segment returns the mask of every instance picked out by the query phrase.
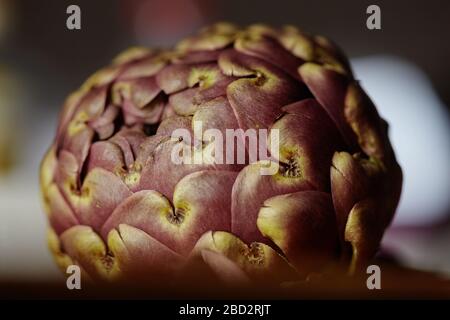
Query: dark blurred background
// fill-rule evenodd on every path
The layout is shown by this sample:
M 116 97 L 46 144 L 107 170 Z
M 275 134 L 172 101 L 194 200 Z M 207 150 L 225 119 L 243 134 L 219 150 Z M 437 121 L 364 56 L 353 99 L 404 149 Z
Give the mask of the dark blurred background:
M 450 44 L 448 33 L 450 29 L 450 2 L 445 0 L 409 1 L 403 0 L 383 1 L 347 0 L 343 1 L 317 0 L 312 1 L 262 0 L 188 0 L 115 0 L 101 1 L 79 0 L 75 1 L 57 0 L 35 1 L 17 0 L 11 1 L 0 0 L 11 5 L 14 14 L 14 27 L 0 46 L 2 60 L 23 71 L 32 69 L 39 86 L 36 90 L 47 96 L 50 92 L 61 102 L 67 90 L 76 88 L 92 71 L 103 65 L 119 51 L 132 45 L 148 45 L 169 46 L 181 38 L 192 33 L 201 26 L 223 20 L 243 25 L 261 22 L 277 26 L 288 24 L 296 25 L 310 32 L 327 36 L 339 43 L 346 53 L 353 57 L 380 53 L 398 55 L 415 63 L 426 72 L 443 101 L 450 106 L 450 82 L 448 76 L 450 69 Z M 82 12 L 82 30 L 72 31 L 65 28 L 66 8 L 71 4 L 78 4 Z M 371 3 L 381 7 L 382 19 L 382 30 L 371 31 L 365 27 L 366 9 Z M 54 87 L 56 83 L 62 90 L 57 93 Z
M 381 114 L 390 122 L 393 143 L 405 172 L 405 186 L 398 217 L 384 243 L 386 248 L 395 252 L 405 263 L 415 267 L 450 275 L 450 256 L 449 197 L 450 193 L 448 160 L 450 156 L 448 108 L 450 104 L 450 83 L 448 76 L 450 69 L 450 1 L 428 0 L 424 1 L 306 0 L 222 0 L 113 0 L 109 1 L 75 0 L 48 0 L 42 1 L 0 0 L 0 254 L 0 277 L 56 277 L 58 274 L 47 251 L 45 241 L 45 217 L 40 206 L 37 181 L 38 164 L 54 133 L 58 111 L 68 93 L 74 90 L 95 70 L 107 64 L 118 53 L 128 47 L 138 45 L 168 47 L 205 25 L 219 21 L 228 21 L 243 25 L 262 23 L 278 26 L 289 24 L 295 25 L 308 32 L 324 35 L 336 41 L 350 57 L 357 76 L 378 106 Z M 76 3 L 81 9 L 81 30 L 67 30 L 66 25 L 66 7 Z M 366 7 L 376 3 L 381 9 L 381 30 L 367 30 L 366 25 Z

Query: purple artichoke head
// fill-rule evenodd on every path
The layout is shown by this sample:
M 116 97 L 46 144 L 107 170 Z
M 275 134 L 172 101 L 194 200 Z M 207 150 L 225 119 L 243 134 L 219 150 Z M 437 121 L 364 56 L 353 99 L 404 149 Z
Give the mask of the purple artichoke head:
M 172 50 L 129 49 L 117 57 L 111 65 L 96 72 L 76 91 L 67 98 L 61 114 L 56 136 L 41 165 L 41 189 L 49 223 L 49 245 L 59 266 L 79 265 L 86 276 L 95 281 L 121 281 L 151 279 L 173 279 L 175 275 L 189 276 L 195 265 L 220 279 L 245 282 L 264 281 L 279 283 L 304 279 L 311 273 L 322 272 L 338 264 L 351 273 L 366 265 L 376 252 L 385 229 L 392 219 L 400 195 L 402 174 L 389 141 L 386 122 L 381 119 L 374 105 L 353 76 L 345 55 L 326 38 L 305 33 L 291 26 L 275 29 L 262 25 L 253 25 L 243 29 L 223 23 L 203 29 L 196 35 L 182 41 Z

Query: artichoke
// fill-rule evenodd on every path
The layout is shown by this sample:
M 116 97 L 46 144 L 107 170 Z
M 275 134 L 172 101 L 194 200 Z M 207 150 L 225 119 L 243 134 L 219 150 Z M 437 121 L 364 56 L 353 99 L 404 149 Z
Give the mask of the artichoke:
M 129 49 L 114 59 L 111 65 L 97 72 L 65 100 L 55 139 L 42 162 L 40 181 L 44 206 L 49 218 L 49 245 L 58 265 L 63 269 L 72 264 L 79 265 L 84 275 L 95 282 L 147 281 L 187 277 L 199 269 L 223 281 L 250 283 L 280 283 L 305 279 L 312 274 L 323 273 L 337 265 L 351 274 L 360 270 L 372 259 L 393 216 L 400 196 L 402 173 L 388 138 L 388 126 L 353 76 L 346 56 L 329 39 L 305 33 L 291 26 L 276 29 L 263 25 L 252 25 L 242 30 L 225 22 L 204 29 L 194 36 L 183 40 L 172 50 Z M 179 128 L 192 133 L 195 122 L 201 122 L 204 129 L 214 129 L 224 133 L 231 129 L 242 132 L 264 129 L 279 134 L 278 152 L 274 152 L 268 137 L 258 137 L 259 145 L 267 149 L 267 156 L 252 156 L 244 134 L 233 137 L 246 145 L 244 161 L 208 161 L 175 163 L 171 156 L 175 147 L 193 146 L 193 156 L 206 153 L 214 141 L 204 137 L 190 141 L 172 134 Z M 276 167 L 274 174 L 261 174 L 261 168 Z

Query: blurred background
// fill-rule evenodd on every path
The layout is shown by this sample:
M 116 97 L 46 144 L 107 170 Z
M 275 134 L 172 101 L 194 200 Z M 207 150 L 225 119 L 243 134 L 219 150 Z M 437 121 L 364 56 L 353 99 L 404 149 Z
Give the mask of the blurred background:
M 450 1 L 375 1 L 353 0 L 342 1 L 304 0 L 289 1 L 251 0 L 170 0 L 52 1 L 0 0 L 0 280 L 19 279 L 27 281 L 61 278 L 47 249 L 45 237 L 46 221 L 39 198 L 38 165 L 54 135 L 58 112 L 66 96 L 75 89 L 94 71 L 105 65 L 121 50 L 136 45 L 168 47 L 205 25 L 224 20 L 243 25 L 260 22 L 276 26 L 292 24 L 312 33 L 325 35 L 337 42 L 350 57 L 356 75 L 390 125 L 390 134 L 405 176 L 403 193 L 397 215 L 383 242 L 384 250 L 392 254 L 402 263 L 417 269 L 433 271 L 450 278 L 450 142 L 449 108 L 450 104 L 450 44 L 448 40 Z M 81 30 L 70 31 L 66 27 L 66 9 L 72 3 L 81 7 Z M 366 9 L 371 3 L 381 7 L 381 30 L 367 30 L 366 25 Z

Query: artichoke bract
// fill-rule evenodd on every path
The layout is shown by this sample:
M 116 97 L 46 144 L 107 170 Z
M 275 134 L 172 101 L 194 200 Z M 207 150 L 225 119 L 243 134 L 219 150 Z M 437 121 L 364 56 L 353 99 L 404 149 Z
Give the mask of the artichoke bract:
M 402 173 L 388 138 L 387 125 L 353 75 L 345 55 L 329 39 L 305 33 L 291 26 L 276 29 L 263 25 L 252 25 L 242 30 L 226 22 L 203 29 L 195 36 L 182 40 L 173 50 L 130 49 L 121 54 L 107 67 L 97 72 L 66 100 L 59 121 L 56 136 L 42 163 L 40 180 L 43 200 L 49 221 L 49 246 L 59 266 L 64 270 L 71 264 L 79 265 L 85 277 L 98 282 L 145 281 L 189 277 L 194 265 L 222 281 L 249 283 L 297 281 L 339 265 L 351 274 L 366 266 L 376 253 L 384 231 L 392 219 L 400 196 Z M 191 157 L 204 154 L 216 140 L 203 136 L 191 140 L 173 135 L 177 129 L 192 133 L 197 122 L 217 133 L 239 132 L 233 138 L 234 146 L 225 145 L 227 151 L 236 151 L 236 145 L 244 146 L 245 159 L 238 162 L 232 152 L 231 161 L 217 161 L 217 149 L 209 161 L 173 161 L 173 150 L 181 145 L 193 146 Z M 266 148 L 267 156 L 252 157 L 248 131 L 267 130 L 266 136 L 256 136 L 259 147 Z M 270 135 L 277 132 L 277 151 L 273 152 Z M 269 165 L 276 169 L 272 174 L 261 174 L 261 169 Z

